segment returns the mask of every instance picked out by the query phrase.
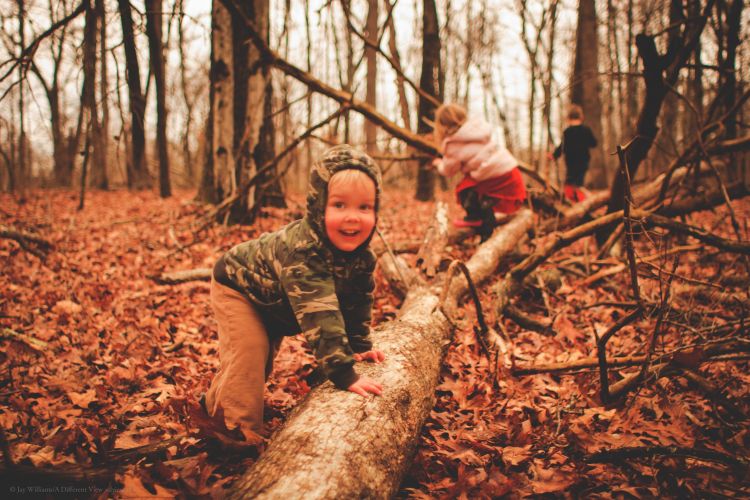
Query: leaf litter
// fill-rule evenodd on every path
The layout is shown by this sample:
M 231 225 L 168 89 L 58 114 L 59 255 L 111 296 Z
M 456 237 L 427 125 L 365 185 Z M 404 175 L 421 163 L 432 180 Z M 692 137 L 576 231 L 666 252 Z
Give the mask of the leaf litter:
M 19 198 L 1 194 L 3 224 L 41 233 L 55 248 L 43 262 L 10 240 L 0 240 L 0 286 L 0 329 L 13 332 L 0 338 L 0 426 L 12 463 L 44 472 L 65 467 L 72 472 L 107 471 L 90 496 L 136 496 L 223 497 L 228 486 L 263 452 L 264 438 L 249 443 L 219 418 L 209 418 L 198 403 L 218 365 L 217 341 L 205 281 L 161 286 L 152 279 L 163 272 L 208 267 L 230 246 L 279 227 L 303 213 L 303 201 L 290 199 L 290 209 L 269 211 L 252 226 L 201 225 L 206 208 L 191 201 L 194 193 L 182 192 L 164 201 L 152 193 L 89 192 L 85 211 L 76 212 L 77 196 L 67 191 L 31 192 Z M 423 429 L 415 458 L 397 496 L 413 498 L 485 498 L 547 495 L 601 497 L 749 496 L 748 475 L 720 462 L 666 453 L 621 460 L 591 461 L 596 454 L 625 448 L 708 450 L 746 458 L 750 448 L 747 358 L 702 364 L 702 349 L 684 349 L 680 362 L 701 377 L 692 378 L 677 370 L 653 374 L 623 400 L 607 406 L 600 401 L 598 369 L 519 376 L 500 366 L 496 386 L 492 383 L 493 364 L 483 353 L 476 338 L 474 305 L 468 301 L 459 311 L 458 326 L 445 358 L 434 409 Z M 579 263 L 593 251 L 582 240 L 558 253 L 546 266 L 568 259 L 578 266 L 579 273 L 566 273 L 558 290 L 527 289 L 514 303 L 531 316 L 551 316 L 552 330 L 541 333 L 523 329 L 494 310 L 494 285 L 514 262 L 503 262 L 492 282 L 479 287 L 482 308 L 490 324 L 510 335 L 516 365 L 564 363 L 596 356 L 596 338 L 629 310 L 629 273 L 606 271 L 621 261 L 614 259 Z M 747 343 L 748 287 L 746 260 L 702 246 L 679 257 L 668 310 L 655 354 L 733 336 Z M 266 392 L 267 431 L 272 434 L 309 389 L 307 378 L 314 360 L 299 337 L 289 337 L 283 344 Z M 379 225 L 392 246 L 411 241 L 428 226 L 435 205 L 413 201 L 411 211 L 398 210 L 397 200 L 411 195 L 392 191 L 385 196 Z M 656 320 L 648 314 L 614 335 L 607 346 L 608 357 L 643 354 Z M 639 266 L 639 282 L 644 299 L 659 304 L 672 262 L 662 258 L 657 267 Z M 373 317 L 376 323 L 393 319 L 401 303 L 378 273 Z M 731 238 L 723 209 L 691 215 L 691 222 Z M 641 258 L 684 243 L 654 235 L 639 239 L 636 250 Z M 478 243 L 477 238 L 447 248 L 450 258 L 468 260 Z M 640 368 L 611 368 L 611 384 Z M 750 204 L 741 200 L 733 206 L 740 219 L 748 220 Z M 701 381 L 708 381 L 717 393 L 707 392 Z

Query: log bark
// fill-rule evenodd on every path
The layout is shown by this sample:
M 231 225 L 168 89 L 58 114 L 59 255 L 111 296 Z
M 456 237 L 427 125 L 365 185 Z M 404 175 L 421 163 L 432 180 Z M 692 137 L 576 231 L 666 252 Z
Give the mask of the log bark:
M 426 232 L 424 242 L 417 254 L 417 266 L 420 271 L 430 278 L 436 275 L 443 256 L 443 251 L 448 241 L 449 235 L 448 210 L 447 204 L 443 202 L 439 202 L 436 208 L 435 215 L 431 223 Z
M 409 291 L 398 319 L 376 328 L 371 335 L 374 345 L 386 354 L 385 362 L 377 365 L 361 364 L 360 372 L 383 383 L 383 396 L 364 399 L 352 393 L 336 389 L 328 382 L 312 390 L 290 416 L 253 467 L 234 484 L 229 496 L 233 498 L 361 498 L 366 497 L 389 498 L 396 492 L 418 443 L 419 431 L 434 405 L 434 395 L 444 352 L 451 335 L 451 323 L 440 309 L 439 288 L 412 287 Z M 514 248 L 519 238 L 508 229 L 531 224 L 531 213 L 525 211 L 518 216 L 519 224 L 507 224 L 482 245 L 467 265 L 473 272 L 473 278 L 477 283 L 490 276 L 503 252 Z M 467 289 L 465 279 L 453 279 L 449 299 L 454 304 Z
M 410 291 L 399 318 L 372 332 L 373 343 L 387 355 L 385 361 L 378 365 L 365 365 L 358 369 L 362 374 L 379 380 L 384 386 L 383 396 L 365 399 L 355 394 L 335 389 L 329 382 L 312 391 L 290 416 L 253 468 L 235 483 L 230 498 L 358 498 L 369 497 L 386 498 L 396 491 L 413 455 L 421 426 L 434 405 L 434 389 L 438 381 L 440 362 L 446 342 L 450 335 L 450 323 L 438 309 L 438 298 L 426 288 Z
M 494 273 L 502 257 L 511 253 L 525 237 L 527 231 L 531 229 L 533 221 L 533 213 L 529 210 L 525 209 L 518 212 L 512 221 L 495 232 L 487 242 L 480 246 L 472 258 L 468 261 L 466 265 L 475 283 L 479 283 Z M 461 275 L 451 281 L 445 306 L 448 311 L 458 306 L 458 301 L 468 285 L 464 277 Z

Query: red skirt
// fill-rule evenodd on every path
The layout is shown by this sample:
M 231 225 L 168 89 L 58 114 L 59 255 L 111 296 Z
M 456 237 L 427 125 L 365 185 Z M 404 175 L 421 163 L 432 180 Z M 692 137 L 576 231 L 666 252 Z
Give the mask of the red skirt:
M 520 172 L 518 168 L 515 168 L 508 173 L 498 177 L 489 179 L 482 181 L 476 181 L 467 174 L 458 184 L 455 189 L 456 196 L 462 191 L 469 189 L 473 189 L 480 195 L 493 198 L 497 201 L 492 209 L 496 213 L 510 214 L 516 212 L 523 204 L 527 195 L 525 186 Z
M 571 202 L 575 203 L 583 201 L 586 197 L 585 193 L 577 186 L 570 184 L 565 184 L 564 189 L 564 196 Z

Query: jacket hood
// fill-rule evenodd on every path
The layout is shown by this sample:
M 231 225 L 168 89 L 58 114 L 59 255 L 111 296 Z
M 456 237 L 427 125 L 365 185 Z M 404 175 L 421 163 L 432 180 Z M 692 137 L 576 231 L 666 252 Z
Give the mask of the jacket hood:
M 342 144 L 331 148 L 324 152 L 320 160 L 314 164 L 310 174 L 309 187 L 307 197 L 307 209 L 306 218 L 311 228 L 321 240 L 331 249 L 336 249 L 327 236 L 324 219 L 328 193 L 328 185 L 331 177 L 337 172 L 347 169 L 355 169 L 360 170 L 369 176 L 374 181 L 376 189 L 375 207 L 376 223 L 378 214 L 382 180 L 379 166 L 367 155 L 346 144 Z M 374 230 L 360 248 L 367 247 L 374 234 Z
M 485 121 L 478 118 L 470 118 L 453 134 L 445 138 L 441 146 L 441 150 L 445 151 L 448 143 L 471 142 L 486 142 L 491 139 L 493 128 L 490 124 Z

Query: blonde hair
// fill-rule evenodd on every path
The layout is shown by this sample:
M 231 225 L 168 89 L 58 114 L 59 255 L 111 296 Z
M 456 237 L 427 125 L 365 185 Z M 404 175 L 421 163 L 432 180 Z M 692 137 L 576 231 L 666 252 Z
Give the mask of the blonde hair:
M 576 104 L 571 104 L 568 109 L 567 116 L 567 120 L 583 120 L 583 112 L 582 107 Z
M 333 174 L 330 179 L 328 185 L 329 193 L 333 185 L 344 185 L 348 186 L 355 185 L 366 185 L 365 180 L 369 180 L 375 186 L 375 182 L 368 174 L 361 170 L 354 168 L 345 168 L 347 169 L 340 170 Z
M 435 115 L 434 137 L 436 143 L 439 148 L 446 137 L 455 133 L 467 120 L 467 113 L 465 108 L 457 104 L 450 103 L 444 104 L 437 108 Z

